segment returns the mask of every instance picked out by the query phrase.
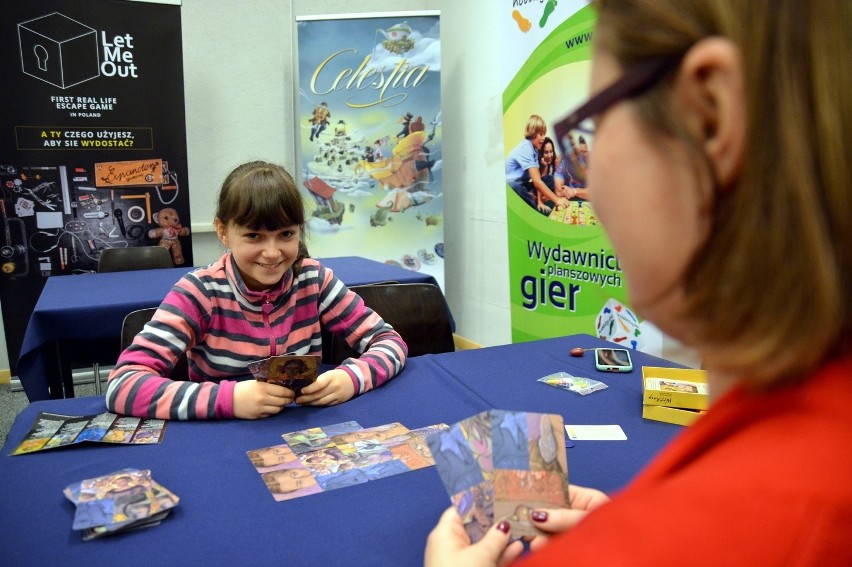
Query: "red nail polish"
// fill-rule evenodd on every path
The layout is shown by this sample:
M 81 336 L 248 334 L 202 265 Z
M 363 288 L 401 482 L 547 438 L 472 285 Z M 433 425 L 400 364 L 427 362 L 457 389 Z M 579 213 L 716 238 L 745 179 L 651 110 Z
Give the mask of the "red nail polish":
M 505 534 L 509 533 L 510 529 L 510 525 L 508 521 L 502 520 L 504 521 L 499 522 L 496 527 L 497 529 Z
M 531 519 L 538 522 L 542 522 L 547 521 L 548 517 L 548 513 L 545 511 L 536 511 L 531 512 Z

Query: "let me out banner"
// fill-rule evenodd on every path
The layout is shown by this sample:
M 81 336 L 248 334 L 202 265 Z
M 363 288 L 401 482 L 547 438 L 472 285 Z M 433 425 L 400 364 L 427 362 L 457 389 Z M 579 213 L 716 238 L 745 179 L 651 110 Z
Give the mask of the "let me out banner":
M 158 222 L 176 215 L 183 228 L 171 227 L 176 237 L 167 243 L 175 265 L 193 266 L 191 237 L 184 228 L 190 225 L 184 102 L 180 5 L 123 0 L 16 0 L 5 2 L 0 31 L 0 83 L 4 109 L 0 123 L 0 220 L 2 224 L 0 254 L 0 297 L 8 352 L 13 375 L 28 319 L 48 277 L 86 274 L 96 271 L 101 252 L 109 248 L 162 245 L 166 227 Z

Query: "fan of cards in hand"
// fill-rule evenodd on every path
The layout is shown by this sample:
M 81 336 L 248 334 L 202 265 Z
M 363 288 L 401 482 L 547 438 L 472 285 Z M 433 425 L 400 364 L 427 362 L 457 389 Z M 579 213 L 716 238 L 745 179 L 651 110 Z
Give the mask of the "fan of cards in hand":
M 249 362 L 247 366 L 252 375 L 259 381 L 274 383 L 282 385 L 294 391 L 297 398 L 301 395 L 302 388 L 316 381 L 321 357 L 314 355 L 302 355 L 284 354 Z
M 538 508 L 569 508 L 567 461 L 564 424 L 561 415 L 499 410 L 490 410 L 468 418 L 426 439 L 435 461 L 436 468 L 472 542 L 480 540 L 496 521 L 508 520 L 513 537 L 529 537 L 542 534 L 530 519 L 531 510 Z

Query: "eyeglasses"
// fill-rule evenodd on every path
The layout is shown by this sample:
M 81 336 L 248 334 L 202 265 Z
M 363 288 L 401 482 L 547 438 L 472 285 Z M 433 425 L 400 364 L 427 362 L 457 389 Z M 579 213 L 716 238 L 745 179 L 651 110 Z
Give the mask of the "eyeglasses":
M 640 95 L 652 87 L 668 72 L 679 65 L 684 54 L 680 54 L 664 56 L 643 61 L 627 70 L 618 80 L 595 95 L 568 115 L 554 126 L 554 133 L 564 155 L 568 155 L 573 151 L 574 145 L 571 135 L 571 131 L 577 129 L 590 133 L 594 133 L 594 125 L 580 126 L 594 115 L 602 113 L 620 101 Z

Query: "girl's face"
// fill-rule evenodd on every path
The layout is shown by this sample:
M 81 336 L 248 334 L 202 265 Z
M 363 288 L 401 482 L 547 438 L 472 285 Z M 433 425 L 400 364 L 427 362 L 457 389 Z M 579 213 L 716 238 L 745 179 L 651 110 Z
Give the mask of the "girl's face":
M 639 118 L 631 101 L 622 101 L 596 117 L 595 158 L 590 164 L 589 187 L 592 207 L 598 215 L 617 254 L 627 280 L 630 306 L 672 336 L 682 339 L 689 328 L 688 322 L 679 320 L 676 314 L 685 293 L 680 277 L 709 231 L 709 217 L 701 200 L 701 181 L 685 144 L 668 135 L 652 132 Z M 592 93 L 598 92 L 620 77 L 622 72 L 614 57 L 597 49 L 594 55 L 592 74 Z
M 552 144 L 548 142 L 543 145 L 542 150 L 541 158 L 543 163 L 547 164 L 551 164 L 553 162 L 554 154 L 554 149 Z
M 276 285 L 291 267 L 298 256 L 300 231 L 297 225 L 282 228 L 274 231 L 264 230 L 255 230 L 229 222 L 226 226 L 217 221 L 217 232 L 222 243 L 231 250 L 242 278 L 249 289 L 253 291 L 264 291 Z

